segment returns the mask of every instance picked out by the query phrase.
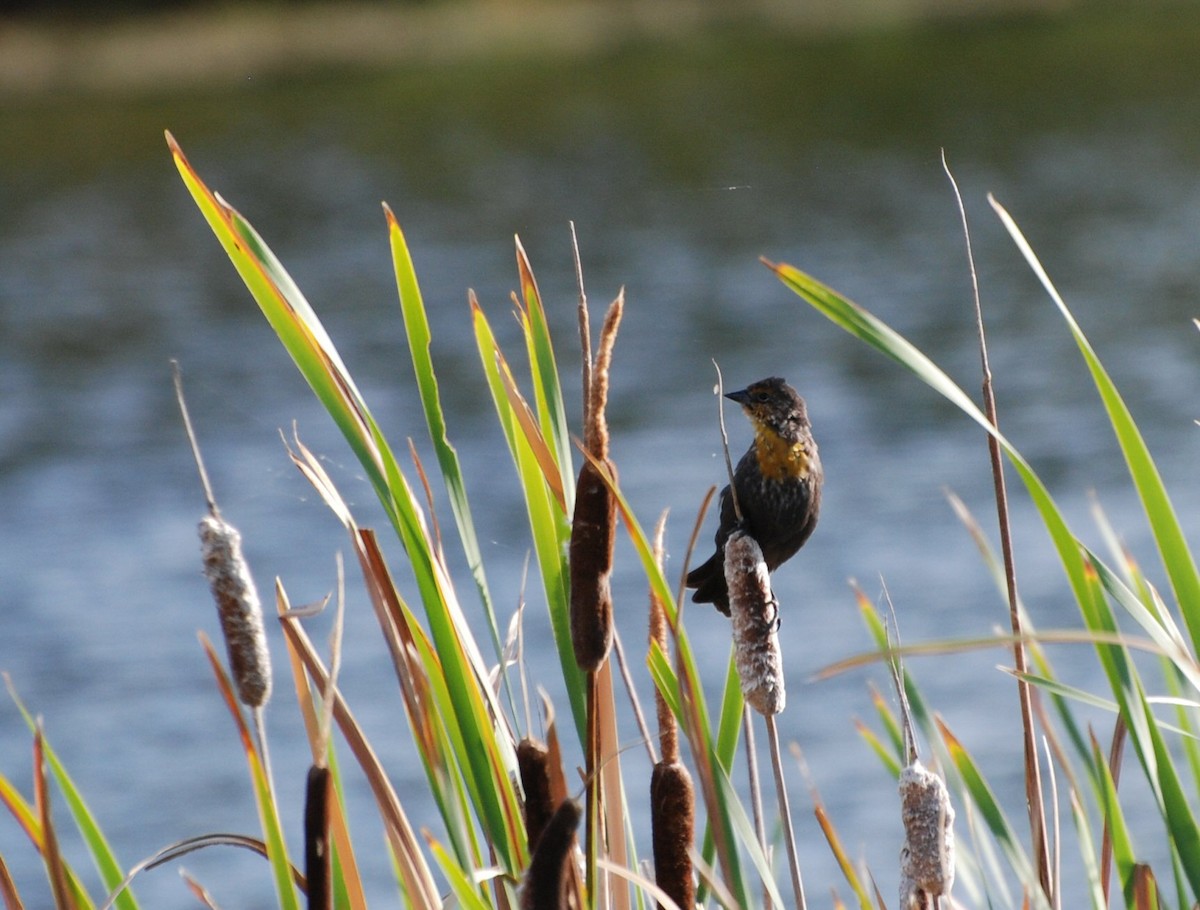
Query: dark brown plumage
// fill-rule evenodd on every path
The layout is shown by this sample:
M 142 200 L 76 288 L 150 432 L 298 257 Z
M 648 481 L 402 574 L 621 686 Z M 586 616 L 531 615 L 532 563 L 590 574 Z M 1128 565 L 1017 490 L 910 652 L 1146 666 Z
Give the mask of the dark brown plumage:
M 754 383 L 740 391 L 729 393 L 725 396 L 741 405 L 755 429 L 755 439 L 734 470 L 734 485 L 743 518 L 739 526 L 729 485 L 721 491 L 719 525 L 715 537 L 716 553 L 687 576 L 687 586 L 695 589 L 693 602 L 714 604 L 722 613 L 729 614 L 728 594 L 724 574 L 724 546 L 732 532 L 740 527 L 758 542 L 768 569 L 772 571 L 795 554 L 811 535 L 819 514 L 823 472 L 804 401 L 782 378 L 772 377 Z

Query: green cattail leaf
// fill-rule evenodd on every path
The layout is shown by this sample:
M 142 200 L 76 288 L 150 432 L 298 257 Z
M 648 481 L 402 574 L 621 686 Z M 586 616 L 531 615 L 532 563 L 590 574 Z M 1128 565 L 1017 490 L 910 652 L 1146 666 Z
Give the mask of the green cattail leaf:
M 430 849 L 445 877 L 456 900 L 457 905 L 465 910 L 491 910 L 491 904 L 481 895 L 482 885 L 473 880 L 471 873 L 460 866 L 441 844 L 430 838 Z
M 342 431 L 381 497 L 386 497 L 386 476 L 361 397 L 330 339 L 308 302 L 264 241 L 244 218 L 209 189 L 191 166 L 169 132 L 167 140 L 183 181 L 260 308 L 318 398 Z
M 43 733 L 42 740 L 42 755 L 64 797 L 76 827 L 83 839 L 104 885 L 110 892 L 122 884 L 126 875 L 110 847 L 89 807 Z M 0 777 L 0 799 L 32 838 L 34 829 L 40 831 L 40 823 L 35 812 L 6 778 Z M 10 696 L 32 734 L 37 732 L 37 723 L 17 694 L 10 681 L 6 678 Z M 138 904 L 132 892 L 127 889 L 113 903 L 119 910 L 136 910 Z M 70 873 L 71 880 L 75 881 L 74 873 Z
M 1038 882 L 1037 875 L 1014 828 L 1013 828 L 974 759 L 962 744 L 944 724 L 939 723 L 942 739 L 965 790 L 972 800 L 985 825 L 1002 849 L 1010 865 L 1024 885 L 1024 892 L 1036 910 L 1050 910 L 1045 895 Z
M 497 660 L 502 660 L 501 638 L 487 582 L 464 479 L 456 450 L 448 438 L 438 384 L 431 356 L 431 333 L 423 300 L 411 256 L 403 233 L 390 208 L 385 208 L 398 292 L 416 379 L 432 443 L 435 449 L 466 559 L 480 595 Z
M 249 223 L 208 189 L 188 163 L 176 143 L 168 136 L 175 162 L 188 189 L 277 334 L 359 458 L 397 532 L 411 562 L 434 642 L 444 666 L 454 716 L 466 747 L 458 754 L 476 780 L 506 780 L 515 770 L 515 754 L 499 740 L 491 719 L 502 715 L 489 687 L 487 670 L 426 527 L 423 511 L 378 427 L 314 312 L 289 276 Z M 478 787 L 475 791 L 477 813 L 509 871 L 517 871 L 525 845 L 513 842 L 508 819 L 516 800 L 511 785 Z
M 523 303 L 522 321 L 530 365 L 532 381 L 542 434 L 550 444 L 555 454 L 565 499 L 569 503 L 574 501 L 574 472 L 572 468 L 571 443 L 557 364 L 542 299 L 527 256 L 518 238 L 514 237 Z
M 268 858 L 276 885 L 276 891 L 282 910 L 299 910 L 300 906 L 287 849 L 271 784 L 234 691 L 233 684 L 221 665 L 215 649 L 208 637 L 201 633 L 201 642 L 223 697 L 234 721 L 249 769 Z
M 485 315 L 476 300 L 472 299 L 473 324 L 477 347 L 496 411 L 513 459 L 525 499 L 532 537 L 565 686 L 580 743 L 586 741 L 586 681 L 573 656 L 570 629 L 569 580 L 567 557 L 570 529 L 566 513 L 552 493 L 527 437 L 521 427 L 501 372 L 499 347 Z
M 1104 820 L 1109 830 L 1112 853 L 1119 879 L 1122 883 L 1127 902 L 1131 896 L 1132 872 L 1137 860 L 1131 834 L 1126 823 L 1116 787 L 1106 760 L 1097 743 L 1093 743 L 1092 768 L 1099 785 L 1100 806 Z
M 1200 650 L 1200 574 L 1156 465 L 1126 405 L 1097 355 L 1018 227 L 1006 210 L 993 199 L 992 204 L 1019 249 L 1062 315 L 1082 355 L 1099 393 L 1139 495 L 1163 562 L 1191 637 L 1194 650 Z

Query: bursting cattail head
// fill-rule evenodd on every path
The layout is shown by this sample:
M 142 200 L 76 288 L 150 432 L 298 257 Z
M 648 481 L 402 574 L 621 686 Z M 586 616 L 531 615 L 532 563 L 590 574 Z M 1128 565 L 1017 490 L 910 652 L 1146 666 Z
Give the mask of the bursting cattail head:
M 736 664 L 743 694 L 747 703 L 762 715 L 768 716 L 780 713 L 785 708 L 786 696 L 782 659 L 778 638 L 778 604 L 771 589 L 769 574 L 761 549 L 753 537 L 740 530 L 731 535 L 725 545 L 724 570 L 729 596 Z
M 251 574 L 242 552 L 240 534 L 236 528 L 217 515 L 209 513 L 201 521 L 199 526 L 204 572 L 213 595 L 227 649 L 231 672 L 241 701 L 249 707 L 258 709 L 269 700 L 271 688 L 271 672 L 260 600 Z
M 938 898 L 949 895 L 954 879 L 955 843 L 953 828 L 955 813 L 942 778 L 925 768 L 919 761 L 914 761 L 901 772 L 899 784 L 905 839 L 900 858 L 900 904 L 903 910 L 918 910 L 937 905 Z

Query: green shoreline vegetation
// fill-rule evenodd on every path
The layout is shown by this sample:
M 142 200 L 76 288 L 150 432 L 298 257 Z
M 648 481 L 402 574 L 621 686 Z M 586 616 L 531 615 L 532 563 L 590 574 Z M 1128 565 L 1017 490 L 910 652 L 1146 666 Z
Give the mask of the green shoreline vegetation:
M 969 4 L 932 0 L 904 3 L 790 3 L 779 0 L 748 0 L 734 5 L 700 0 L 659 0 L 644 2 L 458 0 L 425 4 L 385 4 L 358 1 L 341 3 L 195 5 L 168 12 L 122 13 L 100 19 L 48 14 L 0 19 L 0 98 L 63 92 L 91 93 L 153 91 L 244 81 L 248 71 L 259 79 L 323 69 L 365 69 L 535 57 L 580 58 L 607 53 L 636 42 L 697 39 L 731 29 L 760 29 L 802 37 L 817 37 L 928 23 L 985 22 L 1001 17 L 1035 15 L 1051 17 L 1091 7 L 1082 0 L 974 0 Z

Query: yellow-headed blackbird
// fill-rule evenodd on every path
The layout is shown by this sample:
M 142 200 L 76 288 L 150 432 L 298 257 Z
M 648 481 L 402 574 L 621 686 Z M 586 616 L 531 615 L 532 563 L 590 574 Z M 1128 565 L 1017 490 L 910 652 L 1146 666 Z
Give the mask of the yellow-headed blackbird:
M 770 377 L 725 396 L 741 405 L 756 430 L 754 442 L 737 464 L 733 479 L 742 520 L 739 525 L 729 485 L 721 491 L 719 526 L 715 536 L 716 554 L 687 575 L 687 587 L 696 589 L 693 602 L 711 603 L 728 616 L 729 602 L 724 570 L 724 550 L 727 539 L 739 526 L 757 541 L 770 572 L 794 555 L 814 531 L 819 511 L 823 473 L 804 400 L 782 378 Z

